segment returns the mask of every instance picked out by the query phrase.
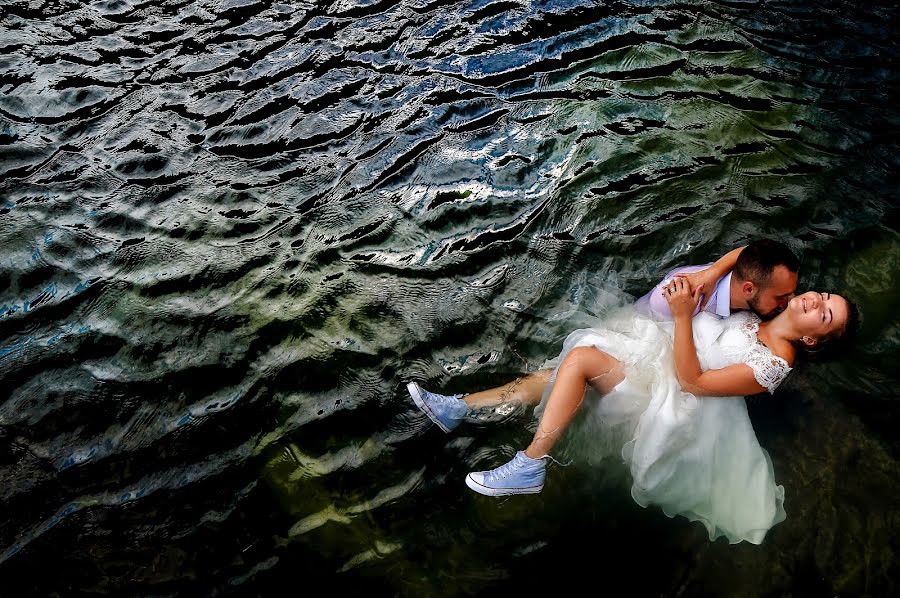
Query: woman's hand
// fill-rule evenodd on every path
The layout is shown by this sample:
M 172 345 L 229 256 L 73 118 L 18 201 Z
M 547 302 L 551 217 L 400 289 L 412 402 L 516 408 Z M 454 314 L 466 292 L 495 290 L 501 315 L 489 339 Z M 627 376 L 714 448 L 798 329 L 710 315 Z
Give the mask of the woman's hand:
M 686 318 L 690 319 L 693 315 L 700 301 L 701 293 L 704 285 L 702 283 L 692 290 L 691 285 L 686 277 L 676 276 L 667 286 L 663 287 L 663 294 L 667 301 L 672 314 L 675 319 Z
M 686 273 L 676 273 L 673 278 L 673 282 L 678 277 L 682 277 L 686 279 L 691 288 L 700 288 L 715 289 L 716 285 L 723 275 L 714 267 L 709 267 L 699 271 Z M 712 293 L 702 294 L 700 306 L 701 309 L 705 308 Z
M 734 269 L 740 255 L 746 246 L 743 246 L 730 251 L 721 257 L 708 267 L 695 272 L 685 273 L 676 273 L 675 276 L 681 276 L 686 277 L 692 289 L 702 286 L 706 289 L 712 289 L 702 297 L 701 309 L 705 308 L 720 279 L 722 278 Z

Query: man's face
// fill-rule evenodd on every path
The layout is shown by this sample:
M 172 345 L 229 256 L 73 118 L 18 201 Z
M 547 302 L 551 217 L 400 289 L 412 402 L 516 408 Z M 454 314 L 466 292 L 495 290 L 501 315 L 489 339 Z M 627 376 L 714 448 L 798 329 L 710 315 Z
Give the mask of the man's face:
M 786 308 L 787 304 L 794 295 L 797 286 L 798 274 L 789 270 L 784 265 L 779 265 L 774 269 L 769 285 L 762 288 L 758 287 L 755 295 L 747 300 L 751 310 L 764 319 L 771 319 Z

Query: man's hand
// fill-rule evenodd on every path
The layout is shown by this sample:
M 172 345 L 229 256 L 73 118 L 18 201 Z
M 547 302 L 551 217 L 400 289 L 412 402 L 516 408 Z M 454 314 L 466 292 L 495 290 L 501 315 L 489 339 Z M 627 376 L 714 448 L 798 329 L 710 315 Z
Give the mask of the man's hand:
M 675 276 L 668 285 L 664 286 L 662 291 L 664 296 L 675 319 L 686 318 L 690 319 L 693 315 L 700 301 L 700 298 L 703 287 L 702 283 L 692 290 L 691 285 L 687 278 L 682 276 Z

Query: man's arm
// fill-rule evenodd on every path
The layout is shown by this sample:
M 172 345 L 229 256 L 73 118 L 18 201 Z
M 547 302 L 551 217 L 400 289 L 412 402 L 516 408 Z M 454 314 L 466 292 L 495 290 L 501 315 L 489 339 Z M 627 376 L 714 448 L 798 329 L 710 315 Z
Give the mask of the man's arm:
M 664 295 L 665 288 L 677 271 L 683 274 L 688 274 L 700 272 L 713 266 L 713 264 L 702 265 L 688 266 L 670 271 L 650 292 L 638 301 L 642 303 L 645 302 L 649 308 L 650 314 L 654 319 L 669 321 L 673 320 L 673 316 L 668 303 Z
M 704 310 L 720 279 L 733 270 L 739 255 L 746 246 L 742 246 L 727 253 L 707 268 L 693 273 L 688 273 L 676 272 L 676 276 L 684 275 L 693 289 L 703 285 L 703 288 L 708 290 L 704 295 L 700 304 L 700 310 Z
M 738 257 L 746 246 L 742 246 L 727 253 L 721 257 L 714 263 L 696 266 L 689 266 L 675 269 L 671 271 L 646 295 L 639 300 L 639 304 L 645 304 L 654 318 L 661 320 L 672 320 L 672 314 L 667 301 L 663 294 L 663 288 L 674 275 L 683 275 L 694 289 L 702 285 L 706 291 L 699 306 L 695 311 L 694 315 L 706 307 L 709 298 L 713 293 L 719 280 L 733 269 Z

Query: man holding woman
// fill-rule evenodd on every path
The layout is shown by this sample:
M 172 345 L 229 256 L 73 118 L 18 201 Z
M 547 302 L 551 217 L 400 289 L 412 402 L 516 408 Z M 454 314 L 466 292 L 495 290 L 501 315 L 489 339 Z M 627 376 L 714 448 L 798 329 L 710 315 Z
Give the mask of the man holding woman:
M 788 248 L 777 242 L 762 239 L 728 253 L 712 265 L 679 269 L 629 308 L 607 318 L 596 327 L 571 332 L 561 353 L 542 369 L 501 387 L 462 396 L 447 396 L 425 391 L 412 381 L 407 388 L 416 405 L 446 433 L 454 429 L 471 409 L 511 401 L 538 406 L 539 426 L 529 446 L 497 469 L 468 473 L 465 483 L 480 494 L 495 496 L 541 492 L 548 455 L 588 397 L 591 414 L 622 434 L 621 454 L 633 477 L 632 495 L 640 505 L 658 504 L 669 516 L 680 514 L 705 524 L 711 539 L 725 534 L 732 541 L 761 542 L 766 531 L 784 518 L 782 486 L 775 486 L 771 461 L 755 438 L 742 396 L 773 391 L 791 370 L 798 347 L 812 347 L 842 335 L 852 324 L 854 309 L 842 296 L 812 292 L 795 297 L 798 260 Z

